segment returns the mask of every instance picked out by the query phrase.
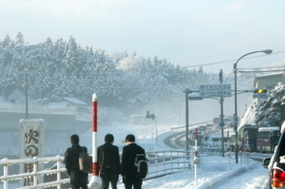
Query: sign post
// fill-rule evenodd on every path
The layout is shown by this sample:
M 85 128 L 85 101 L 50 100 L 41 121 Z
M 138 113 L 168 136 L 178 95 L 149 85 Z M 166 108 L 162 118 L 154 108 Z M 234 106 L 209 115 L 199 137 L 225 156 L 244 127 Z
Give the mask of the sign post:
M 219 125 L 221 128 L 221 136 L 222 140 L 221 143 L 222 153 L 222 157 L 224 157 L 224 124 L 223 105 L 224 97 L 231 97 L 231 84 L 222 84 L 222 70 L 220 73 L 220 78 L 221 84 L 210 84 L 200 85 L 200 91 L 199 89 L 200 95 L 200 97 L 209 98 L 216 97 L 220 97 L 221 113 L 220 117 L 220 121 Z

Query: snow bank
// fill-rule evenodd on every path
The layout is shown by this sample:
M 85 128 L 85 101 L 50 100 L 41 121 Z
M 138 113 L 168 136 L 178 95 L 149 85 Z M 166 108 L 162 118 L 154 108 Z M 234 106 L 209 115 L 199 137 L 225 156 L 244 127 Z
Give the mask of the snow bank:
M 209 189 L 213 187 L 215 185 L 223 181 L 228 178 L 240 173 L 246 170 L 247 170 L 247 166 L 242 166 L 238 168 L 237 169 L 231 170 L 227 172 L 226 172 L 223 174 L 213 177 L 211 177 L 201 184 L 199 185 L 198 186 L 196 189 Z

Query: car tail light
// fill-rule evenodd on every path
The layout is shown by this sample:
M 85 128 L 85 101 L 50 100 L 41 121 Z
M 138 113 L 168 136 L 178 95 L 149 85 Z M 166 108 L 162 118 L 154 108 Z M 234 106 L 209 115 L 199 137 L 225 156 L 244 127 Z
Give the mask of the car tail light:
M 272 171 L 272 175 L 271 182 L 272 187 L 277 188 L 279 188 L 285 186 L 285 173 L 282 169 L 278 168 L 274 168 Z

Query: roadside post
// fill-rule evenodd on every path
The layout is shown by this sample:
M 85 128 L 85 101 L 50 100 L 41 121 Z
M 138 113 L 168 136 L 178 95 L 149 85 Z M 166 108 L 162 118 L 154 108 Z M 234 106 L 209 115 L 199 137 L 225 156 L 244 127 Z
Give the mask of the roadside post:
M 88 185 L 88 188 L 93 189 L 101 189 L 101 185 L 99 175 L 99 168 L 97 160 L 97 132 L 98 128 L 97 121 L 98 123 L 97 116 L 97 95 L 94 93 L 92 96 L 92 175 Z
M 232 169 L 231 168 L 230 163 L 231 156 L 231 153 L 229 151 L 226 153 L 228 157 L 228 170 Z
M 251 165 L 250 164 L 250 153 L 248 152 L 246 152 L 246 155 L 247 159 L 246 157 L 247 161 L 247 166 Z
M 194 158 L 194 162 L 195 178 L 195 185 L 197 188 L 198 184 L 198 165 L 199 161 L 198 154 L 198 129 L 196 126 L 195 131 L 195 147 Z
M 242 164 L 242 151 L 240 151 L 238 152 L 240 159 L 240 164 Z

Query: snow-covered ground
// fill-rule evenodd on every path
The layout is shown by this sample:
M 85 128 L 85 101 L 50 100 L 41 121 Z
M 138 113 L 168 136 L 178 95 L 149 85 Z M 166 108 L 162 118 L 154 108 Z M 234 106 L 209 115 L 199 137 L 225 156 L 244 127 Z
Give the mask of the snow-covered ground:
M 215 155 L 201 155 L 200 159 L 200 163 L 198 167 L 198 171 L 197 184 L 194 176 L 195 171 L 193 169 L 174 174 L 152 180 L 148 180 L 143 182 L 143 189 L 188 189 L 198 187 L 196 188 L 203 189 L 209 188 L 218 189 L 267 189 L 268 183 L 267 170 L 263 168 L 260 162 L 252 161 L 249 166 L 242 164 L 236 164 L 232 156 L 230 162 L 230 169 L 228 169 L 228 157 L 223 157 Z M 124 189 L 123 185 L 119 185 L 118 189 Z

